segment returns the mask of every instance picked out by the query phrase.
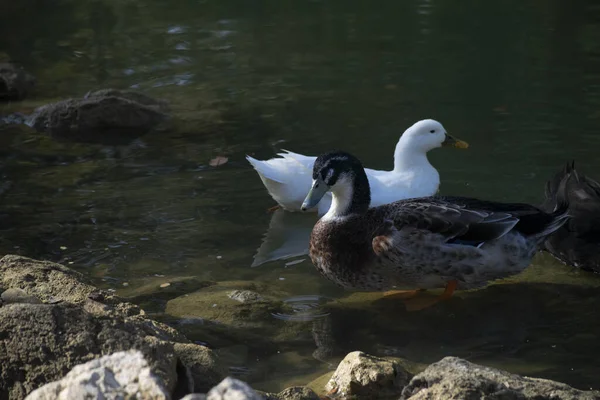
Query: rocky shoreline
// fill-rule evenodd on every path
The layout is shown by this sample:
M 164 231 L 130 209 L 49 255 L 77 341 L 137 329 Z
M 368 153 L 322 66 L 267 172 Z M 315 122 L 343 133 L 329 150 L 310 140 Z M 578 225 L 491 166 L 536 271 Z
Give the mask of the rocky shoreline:
M 101 290 L 87 283 L 83 275 L 59 264 L 6 254 L 0 261 L 0 399 L 75 399 L 96 398 L 119 399 L 129 398 L 148 399 L 261 399 L 274 400 L 334 398 L 375 399 L 383 398 L 404 399 L 600 399 L 600 392 L 578 390 L 564 384 L 548 380 L 518 376 L 507 372 L 474 364 L 458 358 L 447 357 L 421 371 L 408 371 L 400 359 L 375 357 L 358 351 L 348 354 L 333 373 L 316 380 L 308 387 L 291 387 L 279 393 L 266 393 L 253 390 L 243 382 L 228 376 L 227 368 L 217 354 L 206 346 L 193 343 L 172 327 L 149 318 L 143 310 L 108 291 Z

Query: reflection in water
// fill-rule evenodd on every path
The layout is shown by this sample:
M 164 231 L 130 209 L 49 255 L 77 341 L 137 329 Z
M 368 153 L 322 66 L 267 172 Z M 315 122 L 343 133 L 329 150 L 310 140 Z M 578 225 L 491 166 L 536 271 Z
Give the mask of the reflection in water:
M 286 212 L 281 209 L 277 209 L 273 214 L 267 231 L 264 236 L 262 243 L 255 255 L 251 267 L 256 267 L 268 262 L 307 255 L 310 236 L 314 225 L 319 218 L 313 213 L 298 213 Z
M 419 312 L 407 312 L 402 302 L 383 298 L 373 301 L 356 301 L 360 296 L 353 295 L 324 307 L 329 313 L 327 322 L 320 320 L 315 323 L 313 330 L 319 359 L 330 357 L 338 358 L 356 349 L 359 342 L 362 351 L 405 358 L 415 362 L 430 363 L 451 355 L 490 365 L 497 365 L 515 372 L 555 379 L 566 379 L 574 385 L 587 388 L 600 371 L 597 358 L 600 353 L 600 341 L 597 334 L 600 323 L 600 316 L 597 312 L 597 288 L 587 288 L 573 285 L 521 283 L 493 285 L 485 289 L 468 292 L 432 308 Z

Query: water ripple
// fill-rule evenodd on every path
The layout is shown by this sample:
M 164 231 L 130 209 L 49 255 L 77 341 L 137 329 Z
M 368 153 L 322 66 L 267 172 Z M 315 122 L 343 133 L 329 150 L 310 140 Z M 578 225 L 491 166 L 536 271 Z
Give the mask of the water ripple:
M 286 321 L 302 322 L 311 321 L 328 316 L 329 312 L 322 311 L 322 305 L 333 299 L 318 295 L 303 295 L 301 296 L 295 296 L 284 300 L 284 302 L 291 307 L 292 313 L 288 314 L 282 313 L 271 313 L 275 318 Z

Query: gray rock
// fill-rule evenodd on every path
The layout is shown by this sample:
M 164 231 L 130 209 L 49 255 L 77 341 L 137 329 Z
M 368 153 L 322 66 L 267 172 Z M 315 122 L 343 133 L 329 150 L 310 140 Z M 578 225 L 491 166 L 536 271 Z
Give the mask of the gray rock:
M 329 381 L 326 385 L 326 390 L 339 396 L 346 397 L 357 396 L 363 399 L 375 399 L 396 394 L 399 395 L 404 387 L 409 381 L 412 375 L 407 371 L 396 361 L 372 356 L 359 351 L 355 351 L 348 354 L 340 363 Z
M 138 351 L 132 350 L 131 351 L 119 352 L 96 359 L 74 367 L 66 376 L 59 381 L 50 383 L 39 388 L 29 394 L 25 400 L 72 400 L 99 399 L 114 400 L 126 398 L 135 398 L 153 400 L 168 400 L 170 396 L 163 387 L 159 379 L 152 372 L 142 353 Z
M 239 380 L 229 377 L 227 377 L 220 383 L 209 391 L 207 395 L 207 400 L 264 400 L 264 398 L 257 393 L 247 384 Z
M 206 396 L 205 394 L 193 393 L 191 394 L 189 394 L 183 397 L 181 400 L 206 400 Z
M 40 107 L 28 118 L 27 124 L 40 132 L 45 132 L 55 137 L 76 141 L 115 144 L 127 143 L 151 130 L 166 119 L 166 114 L 161 110 L 162 104 L 156 100 L 152 106 L 152 98 L 133 92 L 122 92 L 111 89 L 88 94 L 85 98 L 77 99 L 69 99 Z
M 7 304 L 14 303 L 24 303 L 37 304 L 41 304 L 41 301 L 37 297 L 27 294 L 24 290 L 17 288 L 10 288 L 3 292 L 0 296 L 3 302 Z
M 272 393 L 265 394 L 265 400 L 321 400 L 320 398 L 314 391 L 307 387 L 291 387 L 284 390 L 276 394 Z
M 137 349 L 145 356 L 151 370 L 163 383 L 166 390 L 187 393 L 195 387 L 207 388 L 217 383 L 225 376 L 223 368 L 210 349 L 191 343 L 181 334 L 169 326 L 150 319 L 137 307 L 124 301 L 118 297 L 80 281 L 81 275 L 58 264 L 9 255 L 0 259 L 0 286 L 8 289 L 17 288 L 29 295 L 41 299 L 46 304 L 4 304 L 0 310 L 0 399 L 22 399 L 33 390 L 46 383 L 57 380 L 76 365 L 116 352 Z
M 254 303 L 259 302 L 264 300 L 262 296 L 258 293 L 253 291 L 247 290 L 235 290 L 228 293 L 227 295 L 230 299 L 238 301 L 242 303 Z
M 35 78 L 16 65 L 9 63 L 0 63 L 0 101 L 22 100 L 26 97 L 35 84 Z
M 518 376 L 501 370 L 477 365 L 456 357 L 447 357 L 436 363 L 432 364 L 421 373 L 415 376 L 403 390 L 401 399 L 420 400 L 447 399 L 463 399 L 467 400 L 484 399 L 519 400 L 539 400 L 543 399 L 554 400 L 595 400 L 600 399 L 600 391 L 580 391 L 565 384 L 543 379 Z
M 0 393 L 7 393 L 8 399 L 20 399 L 41 385 L 59 379 L 75 365 L 89 361 L 100 356 L 130 349 L 138 349 L 146 356 L 152 370 L 162 381 L 168 390 L 173 390 L 178 380 L 176 368 L 178 359 L 173 352 L 173 343 L 150 335 L 145 325 L 145 321 L 119 317 L 110 318 L 104 317 L 98 318 L 84 311 L 82 307 L 66 303 L 54 304 L 21 304 L 6 304 L 0 310 L 0 342 L 2 346 L 0 353 Z
M 84 97 L 84 99 L 94 98 L 98 98 L 110 96 L 119 97 L 133 101 L 146 106 L 152 107 L 156 109 L 165 111 L 168 109 L 168 105 L 166 101 L 159 99 L 155 99 L 142 93 L 137 92 L 133 91 L 113 89 L 114 88 L 109 88 L 92 92 L 88 92 Z
M 100 314 L 107 315 L 112 312 L 128 315 L 136 315 L 140 313 L 139 307 L 129 303 L 106 291 L 99 290 L 95 287 L 87 283 L 83 275 L 62 265 L 46 261 L 40 261 L 25 257 L 14 255 L 6 255 L 0 259 L 0 284 L 6 288 L 21 289 L 26 293 L 39 299 L 45 303 L 56 303 L 60 301 L 83 305 L 91 300 L 104 304 L 106 308 Z

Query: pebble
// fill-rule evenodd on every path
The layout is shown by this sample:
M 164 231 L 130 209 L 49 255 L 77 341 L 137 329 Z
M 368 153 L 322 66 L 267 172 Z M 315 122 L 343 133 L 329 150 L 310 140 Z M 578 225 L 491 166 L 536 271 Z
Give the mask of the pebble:
M 124 282 L 123 281 L 122 286 L 126 287 L 130 285 L 129 284 L 128 282 Z
M 164 283 L 160 285 L 160 288 L 165 288 L 171 285 L 169 284 L 171 283 L 166 282 L 168 283 Z

